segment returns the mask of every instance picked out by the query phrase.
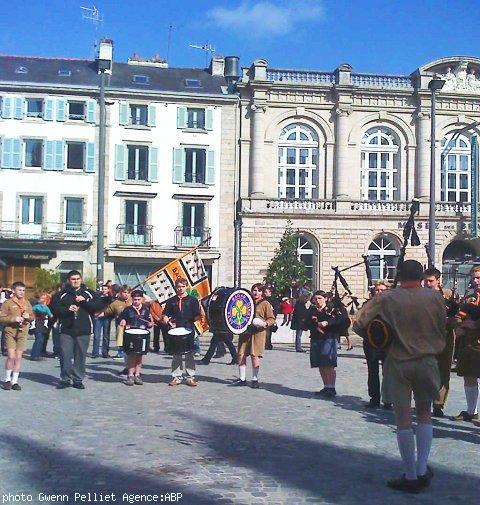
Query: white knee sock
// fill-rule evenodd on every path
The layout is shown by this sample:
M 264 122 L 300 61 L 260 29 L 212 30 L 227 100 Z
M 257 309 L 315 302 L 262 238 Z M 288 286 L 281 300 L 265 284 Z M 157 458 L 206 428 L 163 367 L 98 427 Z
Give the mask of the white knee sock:
M 433 434 L 433 429 L 432 424 L 426 424 L 422 423 L 417 425 L 416 430 L 417 461 L 417 475 L 422 476 L 426 474 L 427 470 L 427 464 L 432 442 Z
M 397 441 L 400 454 L 403 462 L 405 473 L 406 478 L 410 480 L 415 480 L 417 477 L 416 465 L 415 450 L 415 439 L 412 428 L 409 429 L 397 430 Z
M 13 370 L 6 369 L 6 375 L 5 382 L 7 382 L 11 381 L 12 371 Z
M 252 367 L 252 380 L 254 381 L 258 381 L 258 377 L 259 369 L 261 367 Z
M 246 365 L 239 365 L 239 376 L 240 380 L 245 381 L 246 379 Z
M 466 386 L 464 387 L 467 405 L 467 411 L 469 414 L 473 414 L 477 413 L 477 406 L 478 398 L 479 394 L 478 385 L 476 386 L 470 386 L 472 387 Z
M 14 384 L 17 384 L 18 382 L 19 372 L 12 372 L 12 381 L 11 379 L 12 385 Z

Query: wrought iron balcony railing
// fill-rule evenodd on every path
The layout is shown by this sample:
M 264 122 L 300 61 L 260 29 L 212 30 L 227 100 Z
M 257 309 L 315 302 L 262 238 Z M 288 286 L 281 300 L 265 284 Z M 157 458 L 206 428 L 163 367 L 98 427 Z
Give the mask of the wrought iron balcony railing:
M 152 246 L 152 240 L 153 226 L 149 225 L 119 224 L 116 229 L 116 244 L 122 246 Z
M 37 240 L 60 241 L 92 241 L 92 225 L 79 223 L 50 222 L 36 223 L 23 223 L 19 221 L 0 221 L 0 239 L 23 240 Z
M 207 240 L 211 235 L 211 229 L 206 227 L 186 227 L 180 226 L 175 228 L 175 247 L 194 247 L 203 243 L 206 243 L 203 245 L 208 246 Z

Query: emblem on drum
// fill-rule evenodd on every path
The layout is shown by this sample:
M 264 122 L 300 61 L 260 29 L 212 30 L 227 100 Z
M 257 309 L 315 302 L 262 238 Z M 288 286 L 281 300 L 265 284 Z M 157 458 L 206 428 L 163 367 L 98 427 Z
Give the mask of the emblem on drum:
M 227 300 L 225 308 L 225 317 L 227 326 L 232 333 L 239 334 L 243 333 L 251 323 L 254 315 L 254 303 L 249 293 L 242 290 L 237 290 L 232 293 Z

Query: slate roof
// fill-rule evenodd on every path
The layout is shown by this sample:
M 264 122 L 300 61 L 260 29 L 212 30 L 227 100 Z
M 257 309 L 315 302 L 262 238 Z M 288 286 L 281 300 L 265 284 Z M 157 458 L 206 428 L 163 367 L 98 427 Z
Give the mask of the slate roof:
M 107 85 L 107 90 L 131 90 L 151 92 L 179 92 L 195 94 L 225 95 L 224 90 L 227 85 L 224 76 L 212 76 L 207 69 L 189 68 L 163 68 L 114 62 L 112 72 Z M 77 87 L 82 88 L 98 88 L 99 78 L 94 60 L 16 56 L 0 55 L 0 84 L 15 84 Z M 133 75 L 148 76 L 148 84 L 138 84 L 133 82 Z M 201 87 L 189 87 L 185 84 L 187 79 L 199 80 Z M 70 70 L 71 76 L 62 76 L 58 74 L 59 70 Z

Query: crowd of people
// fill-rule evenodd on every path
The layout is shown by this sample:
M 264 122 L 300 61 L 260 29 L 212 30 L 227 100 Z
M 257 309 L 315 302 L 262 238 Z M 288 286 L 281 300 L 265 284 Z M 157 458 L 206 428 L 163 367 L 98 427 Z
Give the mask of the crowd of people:
M 377 281 L 372 287 L 371 298 L 366 301 L 354 319 L 353 329 L 362 337 L 367 369 L 368 409 L 393 408 L 397 424 L 397 441 L 405 472 L 400 478 L 388 482 L 390 488 L 417 493 L 428 486 L 434 473 L 427 464 L 432 440 L 432 416 L 443 417 L 449 389 L 451 367 L 455 364 L 457 374 L 463 377 L 467 409 L 452 417 L 454 421 L 470 422 L 480 427 L 477 408 L 479 392 L 480 360 L 480 267 L 472 268 L 471 292 L 461 304 L 450 292 L 442 290 L 440 272 L 433 267 L 424 271 L 420 263 L 407 259 L 399 271 L 400 288 L 392 289 L 388 281 Z M 164 353 L 172 355 L 170 387 L 184 384 L 196 388 L 196 358 L 200 358 L 200 344 L 194 323 L 202 316 L 199 300 L 187 293 L 187 280 L 178 277 L 175 282 L 176 295 L 164 304 L 148 298 L 142 290 L 106 283 L 93 292 L 85 286 L 79 271 L 70 271 L 65 283 L 52 292 L 39 293 L 31 300 L 26 300 L 26 286 L 21 282 L 14 282 L 10 290 L 1 289 L 0 323 L 2 331 L 2 351 L 6 354 L 4 390 L 21 390 L 19 379 L 23 354 L 30 334 L 35 336 L 29 358 L 35 362 L 53 356 L 60 360 L 60 379 L 56 388 L 84 389 L 85 367 L 90 338 L 93 333 L 92 359 L 100 356 L 124 361 L 125 386 L 142 385 L 142 362 L 144 353 L 126 346 L 126 337 L 134 330 L 145 336 L 147 351 L 160 353 L 160 335 L 164 340 Z M 255 306 L 254 317 L 246 332 L 240 335 L 236 349 L 233 343 L 233 334 L 214 331 L 207 353 L 198 363 L 207 365 L 215 352 L 221 355 L 225 343 L 232 355 L 231 365 L 238 364 L 239 378 L 231 386 L 247 386 L 247 360 L 251 361 L 251 387 L 258 390 L 260 366 L 266 350 L 273 349 L 271 335 L 277 328 L 277 315 L 283 314 L 282 326 L 290 325 L 295 332 L 295 350 L 302 353 L 302 333 L 309 330 L 311 367 L 318 369 L 324 387 L 315 394 L 328 400 L 336 396 L 337 352 L 341 336 L 347 336 L 352 317 L 330 291 L 318 290 L 310 294 L 307 286 L 298 287 L 295 281 L 278 297 L 272 284 L 253 284 L 251 291 Z M 374 320 L 384 328 L 391 344 L 383 347 L 375 345 L 369 337 L 369 328 Z M 110 334 L 112 322 L 116 332 L 116 355 L 110 357 Z M 187 348 L 179 348 L 175 334 L 193 339 Z M 415 399 L 416 429 L 412 428 L 411 396 Z M 53 342 L 53 354 L 45 351 L 50 335 Z M 148 337 L 153 328 L 153 348 Z M 383 380 L 379 379 L 381 364 Z M 353 347 L 348 339 L 348 349 Z

